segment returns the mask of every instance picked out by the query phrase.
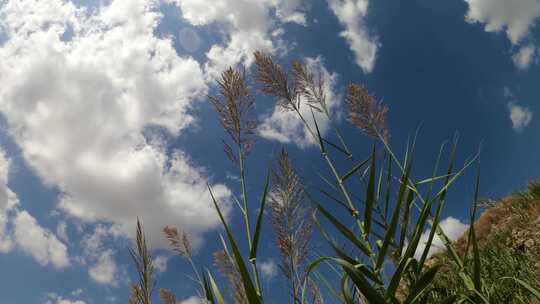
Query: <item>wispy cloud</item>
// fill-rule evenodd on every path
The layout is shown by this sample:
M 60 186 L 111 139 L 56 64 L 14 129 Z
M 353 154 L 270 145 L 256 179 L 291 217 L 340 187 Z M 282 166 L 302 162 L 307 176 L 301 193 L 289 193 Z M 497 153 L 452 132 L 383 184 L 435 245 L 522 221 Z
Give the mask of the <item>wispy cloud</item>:
M 90 266 L 88 270 L 89 276 L 95 281 L 101 284 L 105 284 L 115 286 L 118 284 L 117 279 L 117 268 L 116 263 L 113 257 L 113 251 L 109 249 L 99 253 L 96 263 Z
M 273 260 L 269 259 L 269 260 L 261 262 L 259 265 L 261 272 L 267 280 L 269 280 L 273 278 L 277 275 L 277 265 Z
M 328 4 L 333 12 L 345 29 L 340 34 L 347 42 L 351 50 L 355 55 L 357 65 L 366 73 L 372 72 L 374 68 L 377 56 L 377 52 L 381 45 L 376 37 L 370 33 L 365 23 L 365 19 L 368 13 L 369 4 L 368 0 L 328 0 Z
M 529 68 L 530 64 L 534 62 L 535 61 L 536 53 L 536 48 L 531 44 L 518 49 L 520 50 L 515 54 L 512 57 L 514 64 L 517 68 L 521 70 L 525 70 Z
M 0 252 L 9 252 L 14 249 L 19 250 L 31 257 L 43 266 L 51 265 L 55 268 L 64 268 L 70 265 L 67 246 L 58 239 L 56 235 L 47 229 L 41 226 L 33 216 L 25 210 L 20 209 L 18 197 L 8 186 L 8 181 L 10 165 L 10 161 L 6 156 L 4 151 L 0 151 Z M 10 224 L 9 230 L 7 224 Z

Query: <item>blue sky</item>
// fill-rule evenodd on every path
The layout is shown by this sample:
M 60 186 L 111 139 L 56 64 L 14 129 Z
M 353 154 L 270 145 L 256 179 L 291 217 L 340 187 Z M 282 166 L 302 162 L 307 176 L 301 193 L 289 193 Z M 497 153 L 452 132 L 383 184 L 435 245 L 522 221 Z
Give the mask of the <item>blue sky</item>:
M 285 65 L 300 57 L 312 71 L 326 80 L 330 109 L 354 152 L 365 156 L 373 143 L 348 124 L 343 99 L 348 82 L 363 84 L 389 107 L 388 122 L 394 148 L 403 150 L 408 135 L 421 125 L 416 158 L 418 179 L 429 175 L 441 142 L 460 132 L 459 162 L 474 154 L 481 143 L 482 196 L 497 198 L 524 187 L 528 181 L 538 178 L 540 167 L 540 125 L 537 118 L 539 93 L 537 82 L 540 76 L 537 20 L 540 15 L 540 3 L 535 0 L 398 1 L 335 0 L 0 0 L 0 260 L 2 278 L 0 303 L 50 303 L 55 304 L 126 303 L 129 283 L 134 278 L 127 249 L 133 236 L 137 216 L 142 219 L 159 265 L 158 286 L 172 289 L 186 303 L 195 303 L 195 287 L 184 274 L 188 266 L 168 250 L 160 229 L 169 224 L 189 231 L 197 248 L 197 261 L 210 266 L 213 252 L 219 250 L 218 237 L 220 226 L 205 186 L 210 183 L 221 201 L 240 194 L 236 170 L 224 156 L 221 139 L 226 137 L 205 95 L 215 93 L 215 77 L 228 65 L 253 65 L 252 51 L 263 50 Z M 321 184 L 314 173 L 326 170 L 313 143 L 293 114 L 278 111 L 273 100 L 263 96 L 256 101 L 256 115 L 259 121 L 257 141 L 248 161 L 248 196 L 258 198 L 268 165 L 285 146 L 300 174 L 312 184 Z M 457 235 L 466 227 L 473 186 L 471 171 L 454 187 L 445 211 L 447 229 Z M 276 263 L 278 259 L 269 233 L 262 246 L 262 259 L 267 265 L 263 286 L 274 291 L 276 303 L 284 296 Z M 228 217 L 235 227 L 241 223 L 238 212 L 229 207 Z

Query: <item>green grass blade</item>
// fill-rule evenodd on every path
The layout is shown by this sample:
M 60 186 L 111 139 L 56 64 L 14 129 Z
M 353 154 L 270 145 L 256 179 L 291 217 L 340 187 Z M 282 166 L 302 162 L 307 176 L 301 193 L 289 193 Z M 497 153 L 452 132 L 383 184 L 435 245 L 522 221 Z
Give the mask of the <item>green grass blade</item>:
M 349 277 L 347 275 L 343 275 L 341 281 L 341 285 L 342 295 L 345 303 L 348 304 L 354 304 L 354 300 L 353 297 L 350 292 L 349 287 L 349 283 L 348 285 L 349 279 L 348 281 Z
M 207 271 L 208 278 L 214 295 L 216 298 L 218 304 L 225 304 L 224 299 L 221 292 L 220 292 L 219 288 L 216 283 L 213 277 L 209 271 Z
M 397 202 L 393 212 L 389 228 L 386 232 L 384 240 L 378 255 L 375 270 L 376 268 L 376 272 L 380 270 L 384 262 L 389 249 L 395 236 L 399 222 L 399 217 L 405 191 L 407 182 L 411 173 L 412 167 L 412 160 L 407 161 L 407 166 L 401 178 L 400 183 L 400 188 L 398 193 Z
M 383 180 L 384 172 L 384 168 L 386 157 L 386 151 L 384 151 L 383 157 L 382 157 L 380 166 L 377 184 L 377 194 L 376 198 L 377 204 L 380 204 L 380 200 L 382 189 Z
M 403 276 L 403 274 L 407 268 L 409 268 L 410 265 L 415 262 L 413 258 L 409 258 L 401 261 L 393 274 L 387 289 L 387 294 L 386 292 L 387 297 L 394 297 L 397 289 L 398 288 Z
M 364 220 L 365 238 L 368 242 L 370 232 L 372 219 L 373 215 L 373 207 L 375 203 L 375 191 L 376 191 L 375 187 L 376 165 L 376 151 L 374 146 L 371 158 L 371 164 L 368 183 L 368 186 L 366 190 L 366 196 L 364 214 Z
M 387 163 L 388 161 L 387 174 L 386 187 L 385 202 L 384 213 L 385 219 L 388 218 L 388 213 L 390 198 L 392 186 L 392 162 L 391 157 L 392 156 L 388 155 L 388 158 Z
M 322 153 L 326 153 L 326 149 L 325 148 L 323 139 L 320 132 L 318 124 L 313 111 L 311 108 L 311 112 L 314 124 L 316 129 L 319 146 Z
M 341 200 L 337 198 L 333 195 L 323 189 L 317 189 L 319 192 L 331 200 L 335 202 L 341 206 L 350 213 L 352 214 L 354 211 Z
M 319 230 L 323 236 L 329 243 L 332 248 L 336 253 L 338 257 L 346 261 L 355 266 L 368 278 L 373 281 L 382 286 L 384 284 L 376 274 L 371 271 L 367 266 L 361 265 L 358 261 L 351 257 L 342 250 L 336 243 L 328 234 L 324 229 L 314 214 L 313 216 L 313 220 Z
M 417 303 L 420 299 L 424 293 L 427 287 L 431 284 L 440 268 L 439 264 L 428 269 L 415 283 L 411 288 L 408 296 L 405 303 Z
M 350 177 L 354 174 L 360 169 L 364 167 L 371 159 L 372 158 L 368 158 L 360 162 L 354 166 L 345 174 L 341 177 L 342 182 L 344 182 Z
M 400 254 L 403 252 L 403 247 L 404 247 L 410 222 L 411 206 L 414 199 L 415 195 L 414 191 L 410 190 L 408 190 L 407 198 L 406 199 L 406 203 L 403 209 L 404 209 L 403 220 L 401 226 L 400 238 L 399 243 L 398 249 L 397 249 Z
M 539 300 L 540 300 L 540 290 L 533 287 L 529 284 L 517 278 L 513 277 L 503 277 L 500 279 L 507 280 L 512 280 L 519 284 L 520 285 L 532 294 Z
M 343 148 L 338 146 L 338 145 L 324 138 L 322 138 L 323 141 L 328 144 L 332 147 L 334 148 L 345 155 L 347 158 L 351 157 L 351 154 Z
M 436 232 L 436 227 L 438 226 L 443 205 L 444 205 L 444 201 L 439 201 L 439 202 L 430 232 L 421 257 L 419 261 L 419 265 L 424 265 L 428 255 Z M 439 165 L 442 155 L 446 143 L 443 143 L 440 148 L 436 163 L 432 175 L 435 176 L 438 171 Z M 434 183 L 435 180 L 431 180 L 426 197 L 427 202 L 431 200 L 431 196 Z M 452 159 L 456 157 L 451 155 L 451 159 L 448 172 L 445 176 L 445 183 L 447 182 L 452 171 L 453 163 Z M 457 142 L 454 143 L 453 153 L 455 156 L 455 153 Z
M 207 303 L 211 304 L 215 304 L 214 296 L 213 295 L 210 284 L 206 275 L 203 275 L 203 282 L 204 290 L 207 302 Z
M 332 225 L 345 237 L 355 245 L 359 249 L 367 255 L 370 256 L 371 253 L 364 241 L 356 237 L 356 235 L 329 212 L 323 207 L 319 204 L 315 202 L 315 205 L 317 209 L 325 218 L 329 220 Z
M 441 304 L 449 304 L 456 303 L 457 299 L 458 301 L 458 296 L 456 295 L 453 295 L 449 296 L 442 301 Z
M 255 231 L 252 243 L 252 247 L 250 251 L 250 255 L 249 258 L 252 263 L 256 260 L 257 254 L 258 245 L 260 237 L 260 234 L 262 226 L 263 216 L 265 208 L 267 195 L 269 186 L 269 174 L 267 174 L 264 188 L 262 197 L 261 198 L 260 208 L 257 220 L 256 225 Z
M 474 274 L 473 276 L 475 288 L 477 291 L 481 292 L 482 288 L 481 283 L 481 267 L 480 254 L 478 244 L 474 227 L 474 224 L 477 206 L 479 188 L 480 180 L 480 169 L 478 169 L 477 177 L 476 182 L 475 195 L 473 205 L 473 210 L 471 216 L 471 222 L 470 229 L 471 239 L 473 247 L 474 263 Z
M 320 257 L 308 265 L 307 270 L 307 275 L 322 263 L 326 261 L 332 261 L 340 265 L 347 274 L 357 288 L 368 301 L 368 303 L 377 304 L 387 304 L 387 303 L 380 293 L 368 283 L 368 282 L 357 267 L 361 266 L 363 265 L 354 265 L 344 260 L 338 258 L 328 257 Z
M 220 219 L 226 231 L 226 234 L 231 246 L 232 251 L 240 273 L 242 281 L 248 300 L 250 304 L 260 304 L 261 300 L 255 288 L 252 280 L 238 246 L 236 241 L 223 215 L 215 198 L 209 184 L 208 187 L 213 202 Z
M 441 214 L 443 205 L 442 203 L 439 203 L 435 215 L 429 235 L 424 247 L 419 263 L 420 265 L 424 265 L 425 262 L 428 256 L 430 248 L 431 248 L 434 237 L 436 233 L 436 230 L 439 224 Z

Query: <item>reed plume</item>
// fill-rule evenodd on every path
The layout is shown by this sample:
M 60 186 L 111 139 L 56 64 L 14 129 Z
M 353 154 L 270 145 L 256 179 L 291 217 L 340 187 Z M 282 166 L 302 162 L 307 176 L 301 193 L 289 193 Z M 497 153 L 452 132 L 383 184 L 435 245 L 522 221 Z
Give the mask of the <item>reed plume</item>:
M 134 262 L 138 276 L 138 284 L 131 284 L 131 293 L 129 301 L 130 304 L 150 304 L 152 303 L 151 299 L 155 284 L 153 260 L 147 246 L 145 236 L 143 232 L 142 224 L 137 219 L 136 242 L 136 248 L 129 251 Z
M 223 277 L 227 279 L 231 293 L 232 298 L 234 304 L 249 304 L 247 298 L 241 277 L 237 266 L 233 259 L 228 255 L 226 251 L 222 250 L 214 253 L 214 263 Z
M 216 96 L 209 96 L 210 101 L 214 107 L 219 117 L 221 124 L 232 140 L 237 146 L 241 154 L 240 157 L 245 157 L 249 152 L 254 142 L 254 132 L 258 123 L 249 117 L 254 107 L 254 98 L 250 91 L 247 81 L 245 70 L 236 70 L 231 67 L 221 74 L 221 78 L 217 81 L 219 88 L 219 94 Z M 239 160 L 235 155 L 230 145 L 224 141 L 224 149 L 229 159 L 238 166 Z
M 176 252 L 179 256 L 183 257 L 190 265 L 195 275 L 195 280 L 199 286 L 199 296 L 202 296 L 204 293 L 204 284 L 200 273 L 193 259 L 193 252 L 190 238 L 188 234 L 184 231 L 180 231 L 174 227 L 166 226 L 163 230 L 164 235 L 169 242 L 171 249 Z M 166 291 L 160 290 L 160 295 L 163 300 L 163 296 L 169 292 L 171 296 L 174 295 L 167 290 Z M 165 294 L 161 293 L 165 291 Z
M 282 150 L 276 166 L 272 172 L 272 188 L 269 195 L 270 201 L 271 221 L 276 237 L 276 243 L 281 255 L 281 260 L 279 266 L 280 270 L 287 279 L 291 285 L 291 291 L 294 303 L 297 303 L 300 298 L 300 292 L 306 276 L 305 270 L 303 266 L 308 253 L 313 227 L 310 213 L 311 209 L 306 207 L 304 187 L 301 182 L 300 178 L 295 171 L 291 163 L 287 152 Z
M 363 86 L 351 83 L 348 87 L 345 101 L 347 105 L 349 113 L 349 121 L 357 127 L 367 135 L 374 138 L 379 138 L 379 134 L 384 140 L 388 140 L 389 136 L 389 132 L 386 125 L 386 115 L 388 111 L 388 107 L 375 99 Z
M 260 51 L 256 51 L 254 54 L 257 74 L 255 78 L 260 86 L 260 91 L 266 94 L 274 96 L 278 98 L 278 105 L 285 110 L 294 110 L 293 106 L 295 98 L 295 90 L 293 89 L 288 76 L 284 69 L 279 64 L 275 63 L 270 56 Z
M 171 290 L 161 288 L 159 291 L 159 294 L 161 299 L 164 304 L 177 304 L 176 296 L 170 291 Z
M 306 65 L 296 60 L 293 64 L 293 75 L 295 87 L 295 91 L 298 96 L 302 96 L 311 108 L 313 108 L 317 111 L 322 112 L 321 106 L 327 112 L 326 103 L 326 96 L 324 88 L 325 83 L 323 78 L 319 74 L 317 78 L 311 71 L 310 71 Z
M 191 242 L 187 233 L 183 232 L 179 232 L 177 228 L 173 227 L 166 226 L 163 231 L 172 249 L 176 252 L 181 256 L 187 259 L 192 259 L 193 256 Z

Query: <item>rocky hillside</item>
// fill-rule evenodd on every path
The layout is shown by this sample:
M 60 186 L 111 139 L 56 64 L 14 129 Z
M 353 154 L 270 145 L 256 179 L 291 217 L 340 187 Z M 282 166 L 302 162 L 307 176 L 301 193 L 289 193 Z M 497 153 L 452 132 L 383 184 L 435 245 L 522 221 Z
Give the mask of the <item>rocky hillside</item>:
M 530 184 L 526 190 L 497 201 L 486 201 L 481 204 L 483 212 L 474 225 L 480 250 L 481 264 L 481 274 L 483 287 L 493 303 L 536 303 L 527 292 L 512 281 L 503 278 L 509 276 L 514 276 L 537 288 L 540 287 L 540 182 L 535 182 Z M 443 267 L 437 276 L 435 283 L 436 288 L 441 297 L 464 288 L 455 265 L 451 263 L 447 253 L 442 253 L 432 258 L 428 263 L 442 263 Z M 471 254 L 472 246 L 467 246 L 468 231 L 454 243 L 456 250 L 466 262 L 466 267 L 472 268 Z M 469 254 L 465 258 L 467 249 L 469 249 Z M 435 299 L 440 297 L 434 295 Z

